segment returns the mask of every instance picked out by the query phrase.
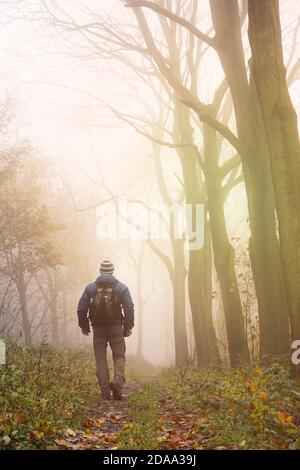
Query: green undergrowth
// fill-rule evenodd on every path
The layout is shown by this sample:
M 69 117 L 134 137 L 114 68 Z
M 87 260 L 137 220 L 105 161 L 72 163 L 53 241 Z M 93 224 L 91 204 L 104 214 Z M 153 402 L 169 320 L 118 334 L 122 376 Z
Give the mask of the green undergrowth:
M 127 383 L 133 384 L 129 389 L 133 390 L 123 413 L 119 416 L 120 428 L 114 435 L 113 445 L 119 449 L 300 449 L 300 383 L 291 379 L 288 364 L 278 360 L 274 361 L 267 367 L 255 366 L 246 366 L 231 370 L 218 368 L 202 371 L 191 369 L 183 371 L 171 369 L 162 372 L 150 364 L 129 357 L 127 361 Z M 63 428 L 79 429 L 82 419 L 92 415 L 99 395 L 92 350 L 76 351 L 54 349 L 45 344 L 38 348 L 27 348 L 9 344 L 7 354 L 7 364 L 0 366 L 0 449 L 45 449 L 52 445 Z M 113 415 L 116 410 L 112 402 Z
M 253 366 L 241 367 L 237 369 L 213 369 L 205 371 L 194 370 L 182 371 L 173 369 L 163 372 L 157 380 L 147 383 L 139 390 L 133 393 L 129 401 L 129 419 L 120 432 L 117 447 L 123 449 L 242 449 L 300 449 L 300 391 L 299 384 L 291 379 L 288 365 L 280 361 L 275 361 L 267 367 Z
M 44 344 L 38 349 L 22 347 L 10 344 L 7 353 L 7 364 L 0 366 L 0 448 L 43 448 L 49 444 L 61 428 L 67 425 L 75 425 L 95 403 L 97 396 L 97 391 L 93 360 L 90 353 L 54 349 Z
M 42 344 L 39 348 L 20 347 L 12 343 L 7 343 L 7 365 L 0 365 L 0 449 L 44 449 L 52 445 L 60 430 L 67 427 L 76 428 L 84 417 L 90 414 L 95 407 L 99 396 L 99 389 L 96 377 L 93 353 L 91 349 L 86 349 L 78 351 L 63 349 L 55 349 L 46 344 Z M 151 378 L 158 373 L 158 369 L 145 361 L 138 361 L 133 357 L 129 356 L 127 360 L 127 383 L 137 381 L 145 376 L 145 370 Z M 111 372 L 113 368 L 110 353 L 109 360 Z
M 213 448 L 220 446 L 229 446 L 241 449 L 300 449 L 300 385 L 291 379 L 288 365 L 275 360 L 269 367 L 252 366 L 231 370 L 214 369 L 206 372 L 190 371 L 183 377 L 179 372 L 169 372 L 164 375 L 163 381 L 172 393 L 178 405 L 187 413 L 191 414 L 202 436 L 206 447 Z

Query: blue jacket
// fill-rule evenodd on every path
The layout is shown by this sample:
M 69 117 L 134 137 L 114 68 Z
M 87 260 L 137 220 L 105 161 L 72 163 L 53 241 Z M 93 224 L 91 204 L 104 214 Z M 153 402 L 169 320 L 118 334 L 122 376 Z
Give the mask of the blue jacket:
M 113 275 L 109 274 L 102 274 L 97 277 L 96 281 L 91 283 L 87 285 L 79 301 L 77 311 L 78 319 L 78 323 L 80 327 L 85 329 L 89 331 L 90 329 L 88 314 L 90 299 L 95 295 L 97 287 L 96 286 L 96 282 L 109 285 L 117 282 L 115 289 L 120 299 L 124 315 L 124 329 L 131 329 L 134 325 L 134 306 L 128 287 L 124 284 L 118 281 Z

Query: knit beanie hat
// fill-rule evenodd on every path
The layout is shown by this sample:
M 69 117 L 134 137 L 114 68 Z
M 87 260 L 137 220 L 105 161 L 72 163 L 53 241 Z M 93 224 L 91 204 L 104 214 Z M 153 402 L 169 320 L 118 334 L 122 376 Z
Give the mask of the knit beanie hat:
M 105 260 L 101 262 L 100 269 L 100 273 L 103 274 L 113 274 L 114 270 L 114 267 L 112 263 L 108 260 Z

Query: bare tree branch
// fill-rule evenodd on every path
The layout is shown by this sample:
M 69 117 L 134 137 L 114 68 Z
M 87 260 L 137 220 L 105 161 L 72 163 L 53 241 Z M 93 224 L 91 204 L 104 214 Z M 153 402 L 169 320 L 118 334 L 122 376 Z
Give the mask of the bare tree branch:
M 211 38 L 206 34 L 202 32 L 197 28 L 193 24 L 187 20 L 177 15 L 157 4 L 151 1 L 139 0 L 126 0 L 126 4 L 125 7 L 136 8 L 144 7 L 152 10 L 162 15 L 179 24 L 188 30 L 199 39 L 215 49 L 216 43 L 215 38 Z
M 230 128 L 219 121 L 215 119 L 208 113 L 209 105 L 204 105 L 200 102 L 196 102 L 196 103 L 184 100 L 181 101 L 195 111 L 198 115 L 200 120 L 206 123 L 212 127 L 217 131 L 236 149 L 238 153 L 242 153 L 243 150 L 240 142 L 236 135 L 230 130 Z
M 220 167 L 221 175 L 222 181 L 228 173 L 236 167 L 240 165 L 241 162 L 240 155 L 236 154 L 228 160 Z

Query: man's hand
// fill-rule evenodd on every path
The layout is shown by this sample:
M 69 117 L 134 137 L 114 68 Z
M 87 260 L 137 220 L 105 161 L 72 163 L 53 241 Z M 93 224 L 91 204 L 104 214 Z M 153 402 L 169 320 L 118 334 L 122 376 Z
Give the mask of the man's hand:
M 87 330 L 83 328 L 81 328 L 81 331 L 83 335 L 88 336 L 90 332 Z
M 131 336 L 132 332 L 132 329 L 127 329 L 125 330 L 124 331 L 124 336 L 127 337 Z

